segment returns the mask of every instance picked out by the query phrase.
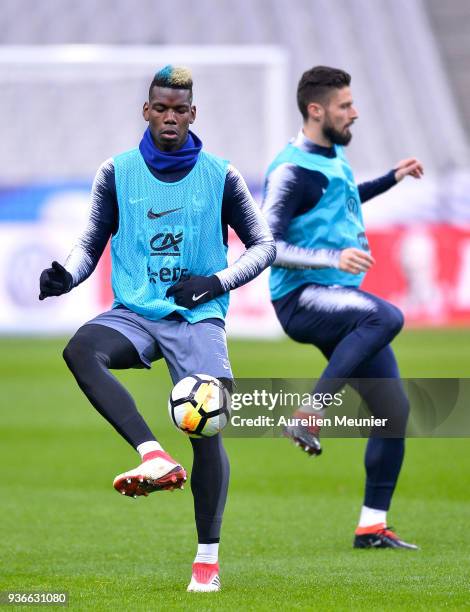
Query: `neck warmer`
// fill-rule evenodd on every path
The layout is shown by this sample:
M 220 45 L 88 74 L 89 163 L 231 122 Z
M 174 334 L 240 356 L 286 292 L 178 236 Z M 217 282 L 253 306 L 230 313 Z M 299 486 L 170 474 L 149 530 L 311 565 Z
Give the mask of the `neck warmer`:
M 202 142 L 195 134 L 189 131 L 187 139 L 180 149 L 172 152 L 165 152 L 157 148 L 154 144 L 149 127 L 147 128 L 139 145 L 139 149 L 147 165 L 158 172 L 162 173 L 182 170 L 193 167 L 197 160 L 198 155 L 202 148 Z

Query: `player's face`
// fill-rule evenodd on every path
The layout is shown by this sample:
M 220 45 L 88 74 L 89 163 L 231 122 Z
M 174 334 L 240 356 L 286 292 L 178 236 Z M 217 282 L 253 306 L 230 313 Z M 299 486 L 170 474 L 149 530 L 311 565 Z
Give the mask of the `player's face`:
M 358 117 L 358 113 L 353 104 L 351 92 L 349 87 L 345 87 L 333 91 L 329 98 L 328 102 L 324 108 L 324 114 L 322 128 L 324 137 L 331 141 L 332 144 L 345 145 L 349 144 L 352 134 L 349 128 Z
M 164 151 L 173 151 L 179 149 L 186 140 L 190 124 L 194 122 L 196 114 L 196 107 L 191 105 L 190 94 L 188 90 L 159 87 L 153 87 L 148 102 L 144 103 L 143 112 L 144 119 L 149 123 L 149 128 L 155 144 L 160 149 Z

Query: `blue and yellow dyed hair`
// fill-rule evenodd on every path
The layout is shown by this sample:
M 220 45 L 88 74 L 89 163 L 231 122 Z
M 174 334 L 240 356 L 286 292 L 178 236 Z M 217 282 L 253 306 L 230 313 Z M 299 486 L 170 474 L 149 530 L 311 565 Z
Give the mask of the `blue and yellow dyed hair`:
M 149 99 L 151 94 L 152 89 L 154 86 L 188 90 L 190 93 L 190 99 L 192 102 L 192 86 L 193 84 L 191 71 L 187 68 L 182 66 L 174 66 L 169 64 L 165 66 L 158 71 L 156 73 L 149 88 Z

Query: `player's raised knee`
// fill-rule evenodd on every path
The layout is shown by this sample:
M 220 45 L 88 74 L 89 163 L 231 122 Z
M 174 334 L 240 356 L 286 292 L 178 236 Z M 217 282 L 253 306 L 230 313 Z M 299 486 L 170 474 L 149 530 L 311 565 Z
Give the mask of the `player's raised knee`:
M 399 333 L 403 327 L 404 323 L 404 316 L 401 310 L 392 304 L 387 303 L 387 307 L 384 313 L 384 324 L 389 334 L 393 337 Z
M 93 356 L 94 350 L 91 344 L 86 337 L 83 337 L 76 333 L 71 339 L 63 351 L 63 357 L 69 369 L 73 371 L 76 366 L 83 362 L 84 359 L 88 359 Z
M 66 346 L 63 351 L 62 355 L 64 360 L 69 368 L 69 369 L 73 369 L 73 367 L 77 357 L 76 342 L 74 342 L 74 336 Z
M 402 330 L 405 321 L 403 312 L 397 307 L 393 305 L 391 305 L 392 310 L 393 314 L 392 317 L 393 323 L 392 321 L 392 326 L 395 332 L 395 334 L 397 334 Z

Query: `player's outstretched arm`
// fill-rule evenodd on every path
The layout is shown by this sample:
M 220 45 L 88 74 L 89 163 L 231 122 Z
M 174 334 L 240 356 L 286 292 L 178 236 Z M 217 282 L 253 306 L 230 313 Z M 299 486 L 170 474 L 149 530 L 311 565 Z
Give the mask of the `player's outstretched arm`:
M 408 175 L 416 179 L 421 179 L 424 173 L 424 167 L 419 160 L 413 157 L 399 161 L 393 169 L 386 174 L 373 180 L 362 183 L 357 186 L 362 204 L 371 199 L 383 193 L 395 185 Z
M 117 200 L 115 188 L 114 169 L 113 159 L 109 159 L 101 165 L 96 175 L 92 188 L 90 209 L 85 228 L 82 232 L 63 266 L 57 262 L 52 262 L 52 267 L 44 270 L 40 277 L 40 300 L 53 296 L 58 296 L 66 293 L 89 277 L 94 270 L 112 233 L 117 230 Z
M 395 169 L 395 178 L 396 182 L 399 182 L 408 175 L 416 179 L 421 179 L 424 174 L 424 169 L 422 163 L 416 158 L 412 157 L 412 158 L 403 159 L 396 164 Z
M 189 308 L 205 303 L 226 292 L 246 284 L 258 275 L 273 262 L 275 255 L 275 244 L 268 226 L 259 209 L 252 197 L 244 180 L 238 171 L 231 164 L 228 168 L 224 191 L 222 210 L 222 220 L 224 225 L 230 225 L 245 245 L 246 250 L 235 263 L 209 277 L 199 276 L 192 276 L 188 279 L 177 283 L 169 288 L 166 295 L 175 299 L 176 304 Z

